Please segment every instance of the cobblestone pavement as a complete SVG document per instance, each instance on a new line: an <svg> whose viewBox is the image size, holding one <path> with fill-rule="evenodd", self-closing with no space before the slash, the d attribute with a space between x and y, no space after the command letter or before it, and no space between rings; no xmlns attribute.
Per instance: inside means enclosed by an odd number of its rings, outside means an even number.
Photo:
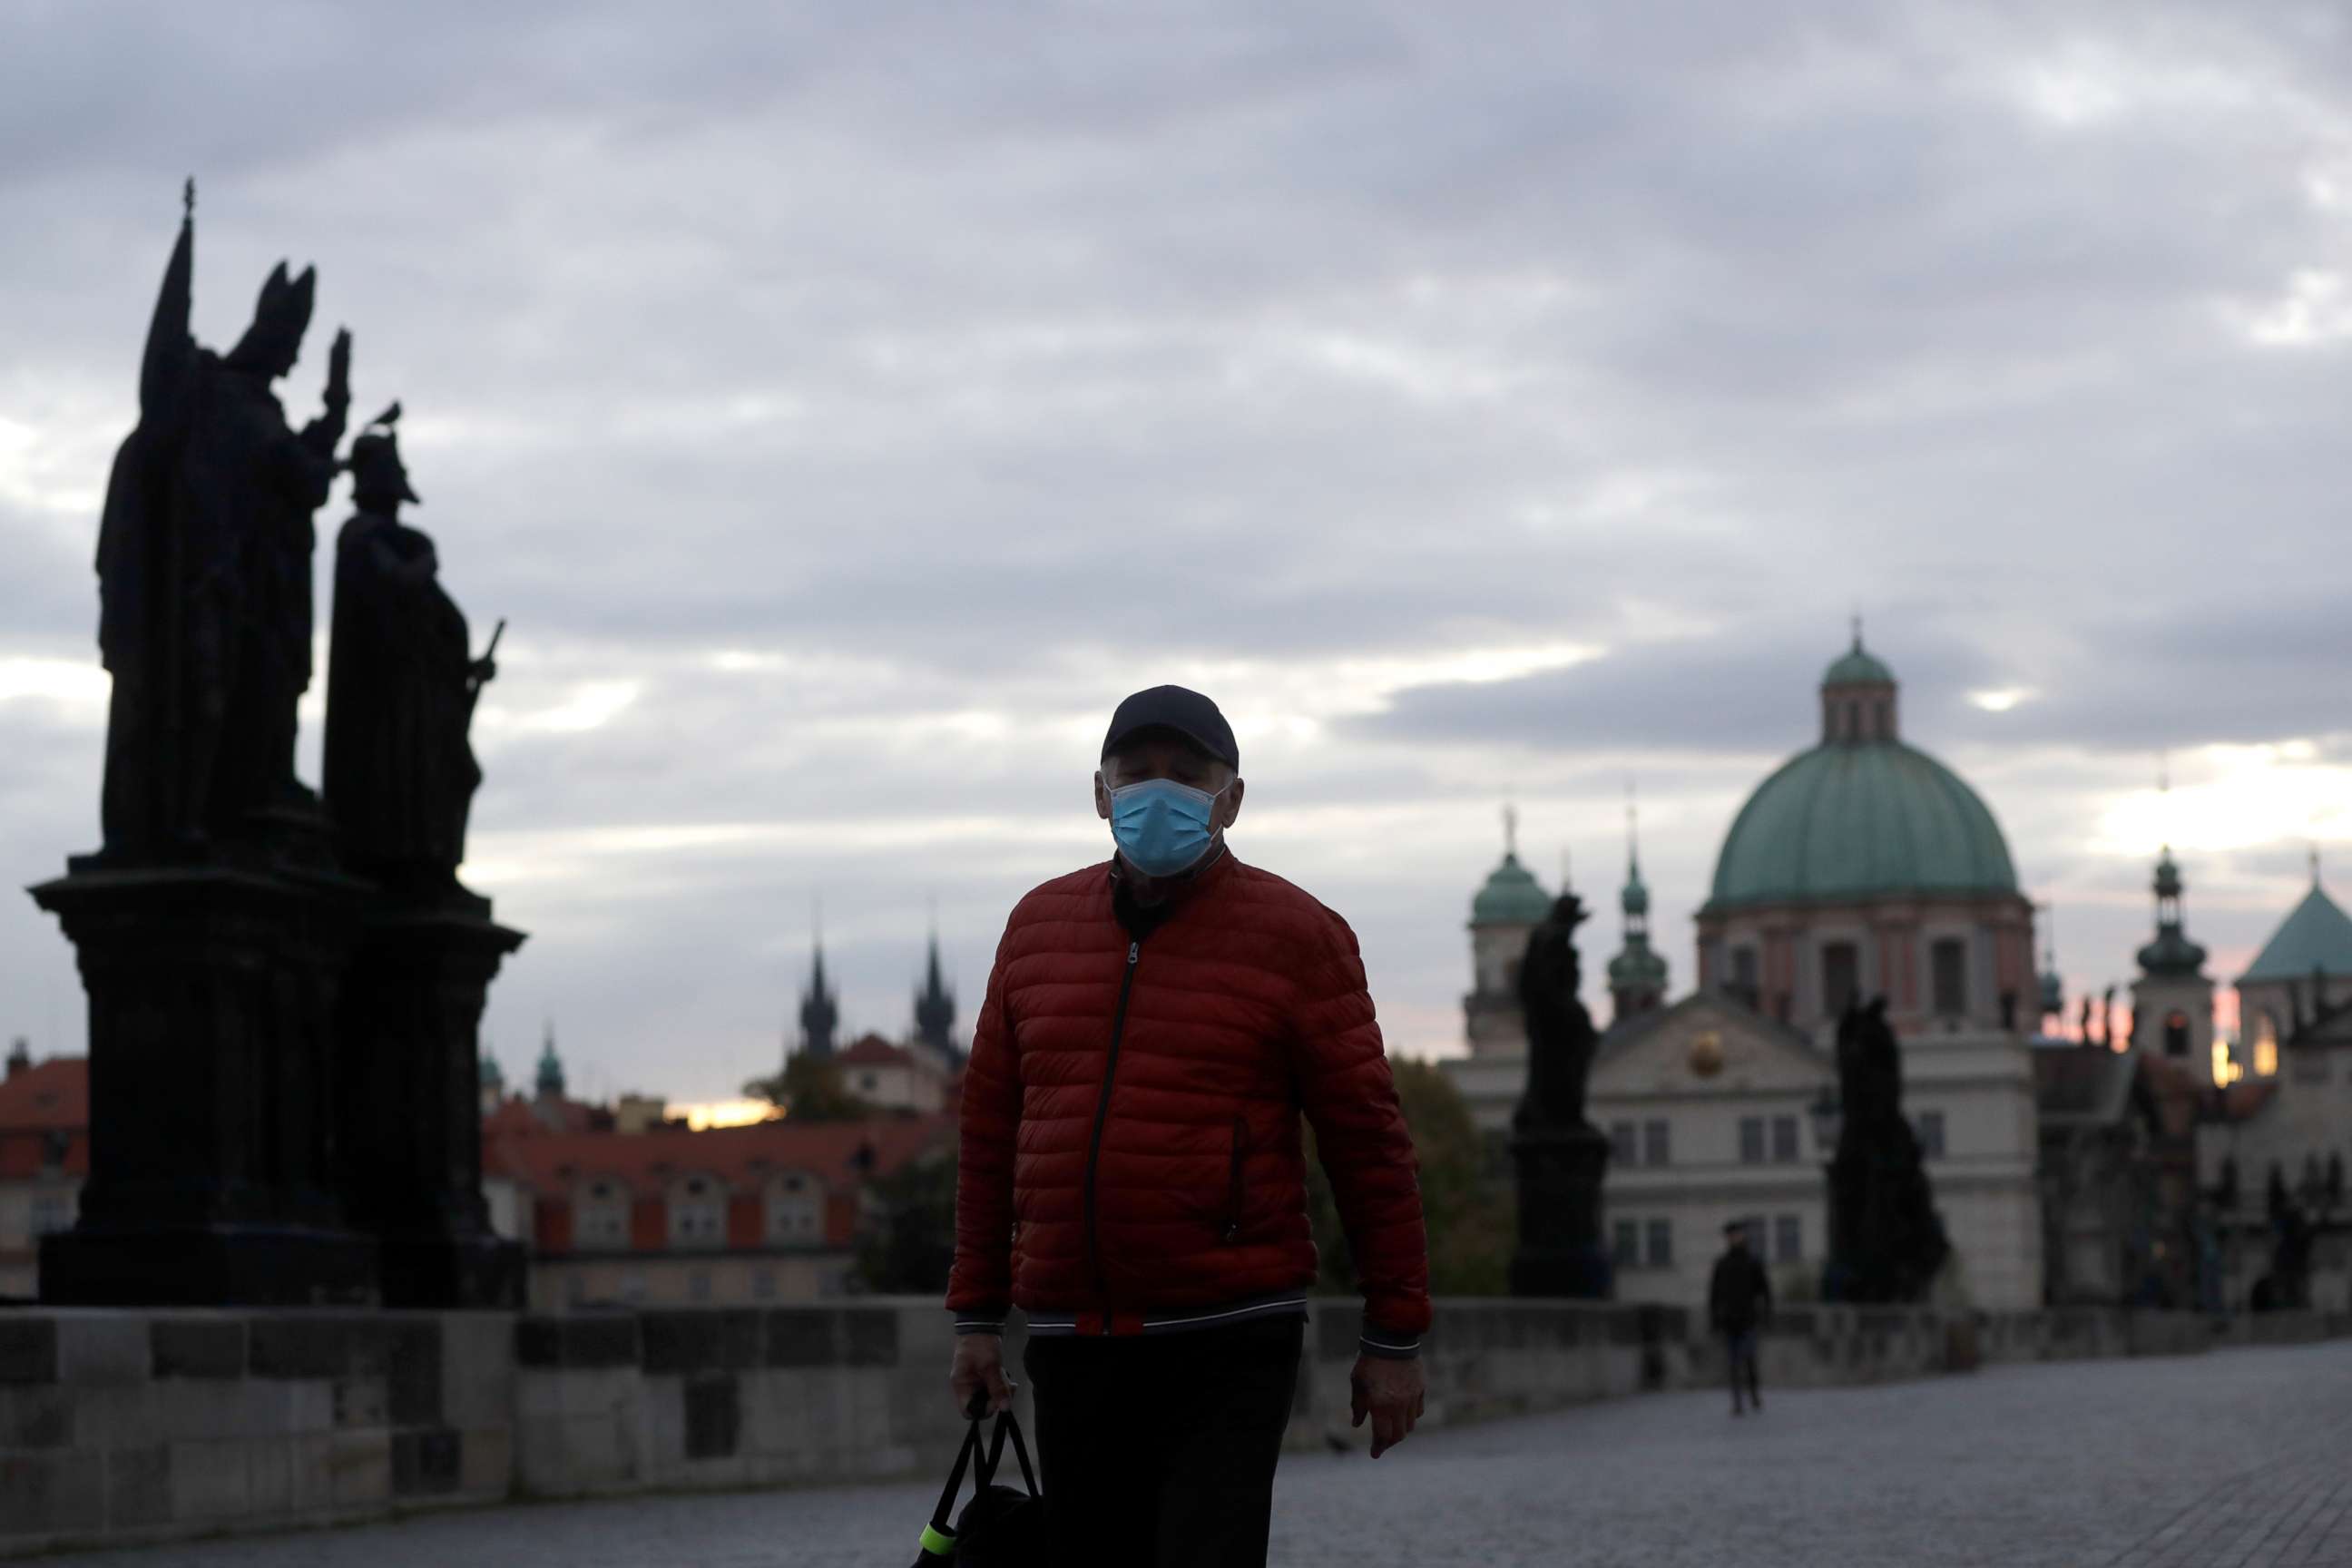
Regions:
<svg viewBox="0 0 2352 1568"><path fill-rule="evenodd" d="M1423 1434L1375 1464L1359 1453L1286 1458L1277 1488L1274 1564L1606 1568L1906 1568L1948 1564L2006 1568L2267 1568L2271 1564L2352 1565L2352 1343L2160 1359L2047 1364L1915 1384L1771 1394L1765 1415L1734 1421L1715 1394L1682 1394L1591 1405L1555 1415ZM396 1524L74 1556L76 1568L657 1568L902 1567L936 1484L519 1507L422 1517Z"/></svg>

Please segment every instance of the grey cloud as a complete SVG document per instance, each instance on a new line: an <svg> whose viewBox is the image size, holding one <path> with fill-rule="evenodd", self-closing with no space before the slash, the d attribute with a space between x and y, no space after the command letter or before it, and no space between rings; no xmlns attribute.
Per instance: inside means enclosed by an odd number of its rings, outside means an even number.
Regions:
<svg viewBox="0 0 2352 1568"><path fill-rule="evenodd" d="M2191 5L1770 4L1422 7L699 7L693 26L648 26L633 7L48 10L14 25L0 74L0 177L17 243L0 265L0 465L15 429L102 468L132 413L136 354L186 171L201 177L198 323L226 342L278 255L319 263L320 330L285 395L308 411L329 324L353 326L360 403L404 399L425 526L478 628L512 620L497 702L540 712L584 680L636 680L637 706L586 733L485 730L484 835L680 823L918 823L964 811L1028 835L1084 804L1037 736L1174 662L1332 660L1572 641L1609 646L1606 661L1517 681L1420 689L1265 758L1258 799L1400 814L1376 855L1328 821L1261 843L1355 912L1389 1012L1442 1045L1462 979L1461 905L1494 855L1493 803L1522 792L1544 836L1610 862L1620 774L1637 770L1654 814L1663 941L1686 980L1687 921L1741 788L1813 732L1811 685L1855 603L1904 680L1910 732L1983 779L2034 879L2087 900L2061 956L2092 974L2128 961L2144 873L2087 846L2095 803L2159 745L2306 734L2340 747L2344 353L2248 350L2229 312L2345 254L2344 219L2305 189L2346 132L2345 37L2324 5L2241 16ZM836 847L612 861L590 889L519 880L504 899L541 932L495 994L493 1027L513 1072L544 1010L612 1079L710 1094L767 1062L798 971L808 894L825 891L854 1016L893 1026L931 890L972 1005L1003 902L1066 852L1027 837L895 857ZM0 703L0 852L30 880L92 831L96 738L18 700ZM0 499L0 657L92 658L88 537ZM0 1012L70 977L62 944L26 907L0 918ZM2061 127L2021 106L2022 71L2116 61L2115 112ZM2213 920L2253 928L2277 874L2251 859L2210 869ZM729 647L802 658L772 679L712 679L694 659ZM943 714L1002 712L1006 737L958 739ZM2003 684L2039 695L1995 716L1965 694Z"/></svg>

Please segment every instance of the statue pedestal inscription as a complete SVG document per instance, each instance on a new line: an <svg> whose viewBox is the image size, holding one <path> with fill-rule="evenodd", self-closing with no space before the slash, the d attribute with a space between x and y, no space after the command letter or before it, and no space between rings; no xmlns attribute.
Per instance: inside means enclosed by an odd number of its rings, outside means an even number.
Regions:
<svg viewBox="0 0 2352 1568"><path fill-rule="evenodd" d="M336 1065L331 1022L337 986L355 939L365 886L331 873L217 866L79 870L31 890L75 944L89 1001L92 1163L75 1227L41 1239L42 1298L65 1304L254 1304L369 1303L378 1295L374 1241L349 1227L341 1200L332 1107Z"/></svg>
<svg viewBox="0 0 2352 1568"><path fill-rule="evenodd" d="M353 1221L382 1239L383 1298L387 1306L516 1309L522 1301L522 1248L491 1233L481 1187L478 1026L490 980L524 936L489 920L488 901L460 894L435 906L377 905L369 910L343 979L337 1010L339 1124L343 1138L346 1205Z"/></svg>

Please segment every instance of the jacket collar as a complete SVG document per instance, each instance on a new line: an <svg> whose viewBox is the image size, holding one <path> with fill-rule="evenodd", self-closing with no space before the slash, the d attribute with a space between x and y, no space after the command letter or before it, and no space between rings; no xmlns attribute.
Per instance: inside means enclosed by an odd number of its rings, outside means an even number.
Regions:
<svg viewBox="0 0 2352 1568"><path fill-rule="evenodd" d="M1139 941L1177 915L1195 899L1224 879L1236 862L1221 834L1204 862L1172 878L1155 879L1160 899L1147 905L1134 898L1132 876L1116 851L1107 869L1115 914L1132 937Z"/></svg>

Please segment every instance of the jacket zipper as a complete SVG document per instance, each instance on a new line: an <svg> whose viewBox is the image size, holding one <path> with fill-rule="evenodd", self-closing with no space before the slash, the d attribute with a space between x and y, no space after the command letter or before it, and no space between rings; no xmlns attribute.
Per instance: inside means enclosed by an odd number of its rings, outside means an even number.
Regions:
<svg viewBox="0 0 2352 1568"><path fill-rule="evenodd" d="M1124 1025L1139 956L1139 940L1132 940L1129 946L1106 1061L1102 1085L1091 1137L1086 1176L1084 1201L1088 1250L1102 1310L1102 1333L1107 1336L1112 1332L1110 1293L1098 1244L1097 1180L1100 1149L1111 1096Z"/></svg>
<svg viewBox="0 0 2352 1568"><path fill-rule="evenodd" d="M1234 1119L1229 1184L1228 1220L1222 1235L1222 1240L1228 1245L1236 1240L1241 1225L1244 1199L1244 1172L1246 1146L1246 1121L1237 1114Z"/></svg>

